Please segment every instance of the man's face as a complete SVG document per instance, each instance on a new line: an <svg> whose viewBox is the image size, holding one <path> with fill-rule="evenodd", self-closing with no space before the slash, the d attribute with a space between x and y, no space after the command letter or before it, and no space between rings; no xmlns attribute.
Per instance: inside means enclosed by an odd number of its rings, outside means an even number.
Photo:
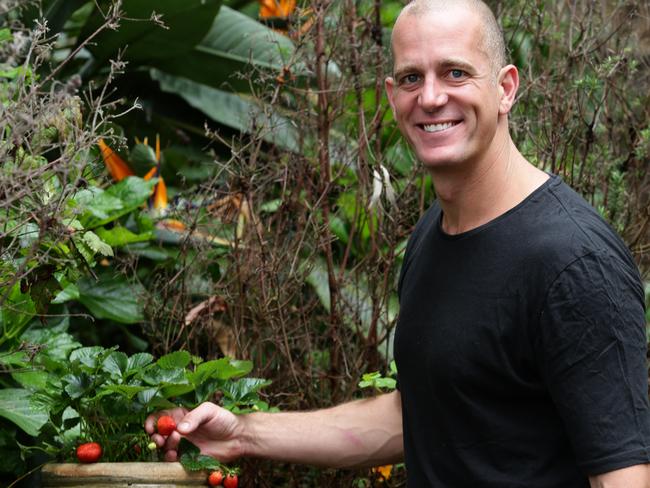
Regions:
<svg viewBox="0 0 650 488"><path fill-rule="evenodd" d="M457 168L463 163L477 163L484 157L490 157L490 150L494 151L499 114L499 100L501 93L490 59L483 46L483 38L479 17L466 10L453 9L443 12L432 11L419 16L407 12L399 18L393 33L394 76L386 80L387 94L400 130L412 146L419 160L430 169Z"/></svg>

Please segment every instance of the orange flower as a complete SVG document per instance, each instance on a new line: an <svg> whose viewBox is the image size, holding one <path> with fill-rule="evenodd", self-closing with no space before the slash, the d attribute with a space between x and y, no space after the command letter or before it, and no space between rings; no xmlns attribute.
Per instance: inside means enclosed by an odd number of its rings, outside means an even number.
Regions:
<svg viewBox="0 0 650 488"><path fill-rule="evenodd" d="M372 468L373 473L377 474L378 475L378 479L382 481L390 479L393 467L393 465L383 465L385 466L380 466Z"/></svg>
<svg viewBox="0 0 650 488"><path fill-rule="evenodd" d="M167 189L164 181L160 173L160 158L161 156L159 136L157 134L156 141L155 154L157 165L153 167L144 175L143 179L148 180L154 177L158 177L158 181L155 186L150 205L158 211L167 208L168 204ZM126 162L119 157L101 138L98 143L101 151L102 157L113 179L118 182L129 176L136 175ZM143 144L148 146L148 139L144 138Z"/></svg>
<svg viewBox="0 0 650 488"><path fill-rule="evenodd" d="M167 208L168 204L167 190L163 178L159 175L159 180L155 187L152 204L154 209L159 210Z"/></svg>
<svg viewBox="0 0 650 488"><path fill-rule="evenodd" d="M268 18L287 18L296 9L296 0L259 0L260 6L259 17L263 19Z"/></svg>
<svg viewBox="0 0 650 488"><path fill-rule="evenodd" d="M98 142L103 160L113 179L118 182L129 176L133 176L135 174L125 161L123 160L100 138Z"/></svg>
<svg viewBox="0 0 650 488"><path fill-rule="evenodd" d="M160 173L160 159L161 155L160 146L160 140L159 135L156 135L155 157L156 159L157 165L153 167L144 175L143 179L148 180L154 177L158 177L158 181L155 186L153 195L150 204L154 209L159 210L165 209L168 205L168 201L166 185ZM143 144L148 146L148 138L145 138Z"/></svg>

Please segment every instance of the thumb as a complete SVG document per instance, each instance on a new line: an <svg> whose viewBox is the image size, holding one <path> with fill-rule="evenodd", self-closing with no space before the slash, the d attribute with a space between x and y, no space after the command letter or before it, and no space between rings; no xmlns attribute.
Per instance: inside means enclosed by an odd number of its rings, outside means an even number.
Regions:
<svg viewBox="0 0 650 488"><path fill-rule="evenodd" d="M183 417L177 426L177 430L180 434L185 435L189 434L196 430L199 426L212 420L216 414L216 410L217 408L215 404L209 402L205 402L189 412Z"/></svg>

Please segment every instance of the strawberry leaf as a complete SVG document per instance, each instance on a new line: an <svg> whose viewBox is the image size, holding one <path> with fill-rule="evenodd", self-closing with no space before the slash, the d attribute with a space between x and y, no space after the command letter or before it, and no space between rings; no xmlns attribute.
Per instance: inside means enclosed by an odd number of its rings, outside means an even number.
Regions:
<svg viewBox="0 0 650 488"><path fill-rule="evenodd" d="M179 450L183 452L180 458L180 462L185 469L192 471L221 469L221 463L214 458L206 455L200 454L200 450L190 442L183 438L179 446Z"/></svg>

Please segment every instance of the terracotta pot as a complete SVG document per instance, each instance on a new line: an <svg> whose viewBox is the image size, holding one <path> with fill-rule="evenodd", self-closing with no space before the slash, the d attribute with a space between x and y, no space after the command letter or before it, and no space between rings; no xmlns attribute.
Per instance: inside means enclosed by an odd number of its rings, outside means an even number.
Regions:
<svg viewBox="0 0 650 488"><path fill-rule="evenodd" d="M204 471L191 472L184 469L180 463L160 462L130 462L126 463L103 463L81 464L72 463L52 464L46 464L42 469L42 488L48 488L52 487L85 488L91 487L100 488L115 488L119 487L140 488L178 488L206 486L208 473Z"/></svg>

